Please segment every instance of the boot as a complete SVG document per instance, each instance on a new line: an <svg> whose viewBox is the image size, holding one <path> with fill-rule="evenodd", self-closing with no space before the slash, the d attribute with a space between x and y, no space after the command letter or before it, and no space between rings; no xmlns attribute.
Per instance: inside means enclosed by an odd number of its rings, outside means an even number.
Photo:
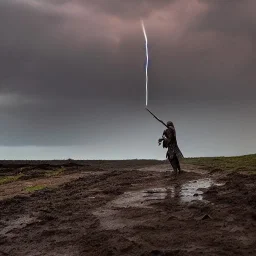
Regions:
<svg viewBox="0 0 256 256"><path fill-rule="evenodd" d="M177 178L177 173L178 175L177 168L174 168L173 171L173 175L172 175L174 180L178 179Z"/></svg>

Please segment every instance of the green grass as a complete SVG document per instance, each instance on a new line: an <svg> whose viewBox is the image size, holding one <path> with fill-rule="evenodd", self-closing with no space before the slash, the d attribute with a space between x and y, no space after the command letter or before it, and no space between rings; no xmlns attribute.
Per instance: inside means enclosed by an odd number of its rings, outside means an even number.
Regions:
<svg viewBox="0 0 256 256"><path fill-rule="evenodd" d="M35 186L27 187L24 189L28 192L32 192L44 189L45 188L47 187L44 185L37 185Z"/></svg>
<svg viewBox="0 0 256 256"><path fill-rule="evenodd" d="M18 174L20 175L10 176L0 177L0 185L6 184L9 183L16 181L21 177L24 175L22 174Z"/></svg>
<svg viewBox="0 0 256 256"><path fill-rule="evenodd" d="M212 170L233 171L245 171L249 173L256 174L256 154L251 154L253 155L248 155L233 157L212 157L192 158L188 158L184 159L184 163L195 165L199 166L208 170Z"/></svg>
<svg viewBox="0 0 256 256"><path fill-rule="evenodd" d="M57 176L61 174L62 174L65 169L66 168L61 167L63 168L59 168L55 170L46 172L45 175L47 177Z"/></svg>

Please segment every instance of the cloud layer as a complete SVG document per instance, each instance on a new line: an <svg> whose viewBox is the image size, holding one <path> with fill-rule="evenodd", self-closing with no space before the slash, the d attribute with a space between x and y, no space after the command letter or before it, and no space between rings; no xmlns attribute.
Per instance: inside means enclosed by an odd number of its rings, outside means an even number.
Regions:
<svg viewBox="0 0 256 256"><path fill-rule="evenodd" d="M49 0L45 1L31 0L11 0L0 2L0 114L3 124L0 129L1 146L81 146L103 145L115 148L119 147L118 141L126 136L134 139L134 144L140 136L145 123L154 125L153 131L146 127L144 140L155 138L159 126L143 112L145 101L144 40L139 20L144 20L148 35L151 63L149 73L149 105L165 118L174 118L183 131L180 136L184 138L190 131L188 127L182 127L191 114L192 109L204 109L200 115L193 114L194 127L203 120L209 123L210 119L206 109L219 109L213 113L213 118L219 117L221 109L234 104L239 108L227 110L226 115L232 116L240 107L252 104L256 91L254 69L256 65L255 33L256 17L256 4L254 0L240 1L170 0L119 1L115 0ZM234 127L235 120L226 118L223 122L229 127ZM239 118L245 118L247 124L253 117L245 111ZM183 141L189 155L195 155L190 144ZM152 143L148 150L153 150L156 144ZM249 127L255 126L255 121ZM179 118L182 114L185 119ZM110 143L107 138L112 138Z"/></svg>

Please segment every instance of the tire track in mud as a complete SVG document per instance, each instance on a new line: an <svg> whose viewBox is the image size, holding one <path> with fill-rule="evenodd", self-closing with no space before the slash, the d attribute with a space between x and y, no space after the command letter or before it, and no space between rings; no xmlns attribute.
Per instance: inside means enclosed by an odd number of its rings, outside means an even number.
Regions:
<svg viewBox="0 0 256 256"><path fill-rule="evenodd" d="M45 187L48 189L51 188L55 188L61 185L83 177L88 176L92 174L92 172L88 171L83 171L83 172L68 174L60 175L52 177L46 178L40 178L25 180L21 180L10 183L5 184L0 186L0 200L2 200L12 198L16 196L25 196L30 194L25 188L40 186ZM97 176L98 175L103 173L103 171L101 171L97 172Z"/></svg>

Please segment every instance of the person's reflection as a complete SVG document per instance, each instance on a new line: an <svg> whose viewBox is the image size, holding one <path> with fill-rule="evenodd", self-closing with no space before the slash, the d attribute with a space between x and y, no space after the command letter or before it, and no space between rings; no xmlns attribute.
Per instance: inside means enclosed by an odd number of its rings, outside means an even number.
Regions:
<svg viewBox="0 0 256 256"><path fill-rule="evenodd" d="M166 188L167 194L167 198L170 199L179 200L181 195L181 184L179 183L175 183L170 186Z"/></svg>

